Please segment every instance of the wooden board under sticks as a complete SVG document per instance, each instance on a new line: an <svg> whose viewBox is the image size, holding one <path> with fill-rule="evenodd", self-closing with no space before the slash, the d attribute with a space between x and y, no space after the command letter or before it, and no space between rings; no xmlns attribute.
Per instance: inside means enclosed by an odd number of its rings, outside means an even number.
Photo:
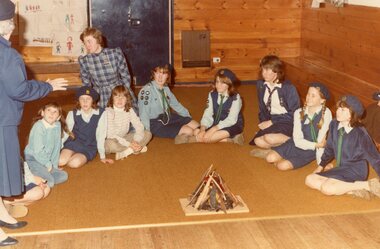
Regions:
<svg viewBox="0 0 380 249"><path fill-rule="evenodd" d="M226 214L221 210L217 211L199 210L189 205L189 200L186 198L183 198L179 199L181 206L186 216L194 216L205 215L222 214ZM232 209L227 209L226 212L227 214L240 213L246 213L250 212L248 207L239 195L238 195L236 196L243 205L239 205L235 207Z"/></svg>

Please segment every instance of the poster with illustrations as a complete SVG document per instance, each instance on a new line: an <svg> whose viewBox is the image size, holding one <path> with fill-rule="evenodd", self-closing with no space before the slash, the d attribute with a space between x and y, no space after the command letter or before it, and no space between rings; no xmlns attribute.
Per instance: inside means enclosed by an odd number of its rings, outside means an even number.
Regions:
<svg viewBox="0 0 380 249"><path fill-rule="evenodd" d="M87 26L87 0L35 0L21 1L19 0L20 25L20 29L22 36L20 34L20 44L26 46L43 46L52 47L52 55L71 56L77 56L85 53L82 43L79 38L80 34Z"/></svg>

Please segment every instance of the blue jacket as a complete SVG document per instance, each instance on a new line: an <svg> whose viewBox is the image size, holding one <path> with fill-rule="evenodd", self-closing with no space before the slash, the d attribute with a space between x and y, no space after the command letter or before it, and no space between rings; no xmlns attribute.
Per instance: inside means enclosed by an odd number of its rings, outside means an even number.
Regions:
<svg viewBox="0 0 380 249"><path fill-rule="evenodd" d="M256 84L257 84L257 93L259 104L259 119L260 123L264 121L270 120L274 123L279 122L293 123L293 117L294 113L300 106L300 101L298 93L295 87L291 82L286 80L282 84L282 88L278 89L278 93L280 100L281 105L287 110L287 113L279 115L271 115L266 107L264 102L265 86L263 80L258 80Z"/></svg>
<svg viewBox="0 0 380 249"><path fill-rule="evenodd" d="M18 126L22 116L24 102L38 99L45 96L52 91L52 86L47 83L34 80L27 80L25 65L21 57L15 49L11 48L11 43L2 37L0 35L0 111L1 115L0 122L0 126Z"/></svg>
<svg viewBox="0 0 380 249"><path fill-rule="evenodd" d="M145 85L140 91L138 96L138 100L139 116L146 130L150 130L150 120L157 118L160 114L164 113L161 94L159 92L159 88L156 82L153 80ZM165 95L167 98L168 103L173 110L177 112L177 114L183 117L191 117L189 112L177 99L171 91L167 85L163 87Z"/></svg>

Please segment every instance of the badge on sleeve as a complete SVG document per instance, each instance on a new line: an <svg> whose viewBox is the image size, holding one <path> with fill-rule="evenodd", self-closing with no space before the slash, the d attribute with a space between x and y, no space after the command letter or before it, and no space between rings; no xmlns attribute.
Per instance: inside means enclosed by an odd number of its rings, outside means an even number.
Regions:
<svg viewBox="0 0 380 249"><path fill-rule="evenodd" d="M141 92L141 95L145 95L143 94L145 93L143 89Z"/></svg>
<svg viewBox="0 0 380 249"><path fill-rule="evenodd" d="M151 92L147 90L146 93L146 95L149 95L150 93Z"/></svg>
<svg viewBox="0 0 380 249"><path fill-rule="evenodd" d="M144 105L147 105L148 103L148 101L144 101Z"/></svg>
<svg viewBox="0 0 380 249"><path fill-rule="evenodd" d="M145 100L148 100L149 98L149 96L145 96Z"/></svg>

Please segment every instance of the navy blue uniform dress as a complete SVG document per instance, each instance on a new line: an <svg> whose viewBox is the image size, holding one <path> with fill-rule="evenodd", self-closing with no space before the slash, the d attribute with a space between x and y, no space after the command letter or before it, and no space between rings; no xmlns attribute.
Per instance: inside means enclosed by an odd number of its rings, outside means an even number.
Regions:
<svg viewBox="0 0 380 249"><path fill-rule="evenodd" d="M45 96L53 90L52 86L45 82L41 82L33 80L27 80L27 76L24 63L17 51L12 48L10 42L0 36L0 111L1 115L0 122L0 196L9 196L20 195L24 190L20 149L18 135L18 126L22 117L24 102L38 99Z"/></svg>
<svg viewBox="0 0 380 249"><path fill-rule="evenodd" d="M272 148L275 151L283 158L291 162L294 168L299 168L308 164L316 159L316 154L315 150L304 150L296 146L293 137L286 141L286 142L279 146ZM314 117L313 121L306 124L304 122L308 115L305 115L304 119L301 123L302 131L305 139L310 141L314 141L311 132L311 124L316 132L316 136L318 137L319 130L317 126L322 116L322 112L320 112Z"/></svg>
<svg viewBox="0 0 380 249"><path fill-rule="evenodd" d="M364 127L354 127L350 132L343 135L343 139L341 161L339 166L325 172L318 173L319 175L344 181L346 182L363 181L368 178L368 168L367 161L369 162L379 176L380 176L380 155L374 143ZM325 167L334 157L337 158L338 130L339 123L335 118L330 124L329 132L326 146L322 156L320 166Z"/></svg>
<svg viewBox="0 0 380 249"><path fill-rule="evenodd" d="M276 90L278 93L280 105L286 109L288 113L272 115L268 109L264 100L264 96L266 89L263 79L256 82L257 93L259 106L259 123L266 121L271 120L273 124L269 128L263 130L259 130L251 141L249 145L255 145L254 140L255 138L260 137L266 134L279 133L283 134L287 136L291 137L293 132L293 117L294 113L300 106L300 101L299 96L295 87L290 81L286 80L283 82L281 87Z"/></svg>
<svg viewBox="0 0 380 249"><path fill-rule="evenodd" d="M216 125L221 121L222 121L228 117L233 101L237 99L237 94L234 95L230 97L223 103L222 110L220 116L220 121L216 120L216 116L218 112L219 107L218 98L219 93L217 91L213 91L211 94L212 101L213 107L213 118L214 122L212 126L210 128ZM237 122L232 126L221 129L227 131L230 135L230 137L233 137L243 132L243 128L244 122L243 117L241 112L239 112Z"/></svg>
<svg viewBox="0 0 380 249"><path fill-rule="evenodd" d="M90 119L88 123L83 120L82 115L77 115L77 109L73 110L74 122L74 126L72 131L75 136L75 139L72 139L70 136L64 144L64 149L69 149L76 152L76 153L80 153L85 155L88 161L92 160L96 156L97 150L96 131L98 124L100 118L103 111L103 109L99 109L99 115L93 114Z"/></svg>

